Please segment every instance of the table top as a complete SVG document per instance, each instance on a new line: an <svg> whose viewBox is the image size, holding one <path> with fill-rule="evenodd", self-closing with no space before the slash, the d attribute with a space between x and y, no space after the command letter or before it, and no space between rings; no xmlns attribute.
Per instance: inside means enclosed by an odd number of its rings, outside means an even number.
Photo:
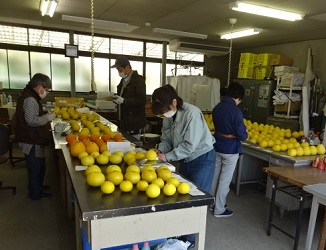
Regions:
<svg viewBox="0 0 326 250"><path fill-rule="evenodd" d="M286 152L275 152L273 151L269 148L262 148L258 146L255 146L251 143L246 142L242 142L242 145L245 153L250 153L248 154L254 153L259 154L263 154L268 158L273 158L281 160L289 163L289 165L294 166L302 166L311 164L311 163L315 156L306 156L294 157L288 156ZM248 151L253 151L251 152Z"/></svg>
<svg viewBox="0 0 326 250"><path fill-rule="evenodd" d="M303 190L312 194L322 199L326 202L326 183L318 183L320 184L308 185L303 187Z"/></svg>
<svg viewBox="0 0 326 250"><path fill-rule="evenodd" d="M320 169L309 166L298 167L288 166L290 167L270 166L272 167L267 167L262 169L268 174L277 177L283 180L299 187L302 187L306 185L310 185L322 183L326 183L326 174L325 170L320 170Z"/></svg>
<svg viewBox="0 0 326 250"><path fill-rule="evenodd" d="M140 191L134 186L133 190L127 194L120 191L118 186L112 194L106 195L101 192L100 188L89 187L86 183L86 179L83 171L76 171L74 166L80 164L78 158L72 158L66 145L62 145L63 154L66 161L68 172L75 192L76 200L75 202L78 202L82 218L85 221L96 219L117 217L130 215L141 214L163 211L209 205L214 203L214 197L201 190L204 195L193 196L189 194L184 195L176 194L172 196L166 196L162 193L156 198L148 198L145 193Z"/></svg>

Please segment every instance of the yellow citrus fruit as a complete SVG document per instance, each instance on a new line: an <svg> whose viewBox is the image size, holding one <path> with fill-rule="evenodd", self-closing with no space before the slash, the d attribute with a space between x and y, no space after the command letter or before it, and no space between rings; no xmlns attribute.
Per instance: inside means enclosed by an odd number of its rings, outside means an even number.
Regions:
<svg viewBox="0 0 326 250"><path fill-rule="evenodd" d="M288 155L293 157L297 155L297 150L293 148L287 150L287 155Z"/></svg>
<svg viewBox="0 0 326 250"><path fill-rule="evenodd" d="M70 148L70 154L75 157L79 157L78 156L81 152L85 152L86 150L86 149L83 143L81 142L77 142L73 144Z"/></svg>
<svg viewBox="0 0 326 250"><path fill-rule="evenodd" d="M99 154L96 158L96 162L99 164L103 165L108 163L109 161L109 157L107 155L103 154Z"/></svg>
<svg viewBox="0 0 326 250"><path fill-rule="evenodd" d="M287 143L287 148L289 149L293 149L294 148L294 144L292 143Z"/></svg>
<svg viewBox="0 0 326 250"><path fill-rule="evenodd" d="M129 162L127 161L131 158L135 158L133 154L129 153L128 153L124 155L123 158L124 162Z"/></svg>
<svg viewBox="0 0 326 250"><path fill-rule="evenodd" d="M151 182L154 184L156 184L162 189L163 188L165 183L164 183L163 179L159 178L157 178Z"/></svg>
<svg viewBox="0 0 326 250"><path fill-rule="evenodd" d="M140 180L136 185L137 189L141 191L146 191L147 187L148 187L148 183L144 180Z"/></svg>
<svg viewBox="0 0 326 250"><path fill-rule="evenodd" d="M94 142L90 142L86 147L86 151L90 154L95 151L99 152L99 148L97 144Z"/></svg>
<svg viewBox="0 0 326 250"><path fill-rule="evenodd" d="M105 181L105 176L101 173L95 172L91 172L93 173L88 174L86 178L86 181L88 185L94 187L98 187L102 185Z"/></svg>
<svg viewBox="0 0 326 250"><path fill-rule="evenodd" d="M118 151L114 152L114 154L119 155L122 157L124 157L124 153L121 151Z"/></svg>
<svg viewBox="0 0 326 250"><path fill-rule="evenodd" d="M186 194L189 193L190 189L190 185L189 184L185 182L181 182L178 186L177 189L178 193L182 194Z"/></svg>
<svg viewBox="0 0 326 250"><path fill-rule="evenodd" d="M155 171L155 168L151 165L146 165L148 166L144 166L141 170L141 172L147 171L147 170L151 171Z"/></svg>
<svg viewBox="0 0 326 250"><path fill-rule="evenodd" d="M105 150L101 153L108 156L109 158L112 154L112 153L106 150Z"/></svg>
<svg viewBox="0 0 326 250"><path fill-rule="evenodd" d="M126 180L124 182L123 180L120 184L120 186L119 186L121 191L124 192L129 192L133 189L133 185L130 181Z"/></svg>
<svg viewBox="0 0 326 250"><path fill-rule="evenodd" d="M94 159L99 155L101 154L97 151L94 151L90 154Z"/></svg>
<svg viewBox="0 0 326 250"><path fill-rule="evenodd" d="M177 187L179 184L179 180L175 177L171 177L165 181L168 183L171 183Z"/></svg>
<svg viewBox="0 0 326 250"><path fill-rule="evenodd" d="M158 172L158 177L162 179L164 181L165 181L171 177L172 177L172 172L168 169L163 169L159 171Z"/></svg>
<svg viewBox="0 0 326 250"><path fill-rule="evenodd" d="M136 160L139 160L144 158L145 156L145 154L140 152L137 152L135 155Z"/></svg>
<svg viewBox="0 0 326 250"><path fill-rule="evenodd" d="M126 170L126 172L132 171L140 173L140 169L139 166L135 165L129 165Z"/></svg>
<svg viewBox="0 0 326 250"><path fill-rule="evenodd" d="M316 146L317 152L317 154L321 155L325 154L325 152L326 150L324 145L323 144L319 144Z"/></svg>
<svg viewBox="0 0 326 250"><path fill-rule="evenodd" d="M175 194L177 188L171 183L166 183L163 188L163 193L168 196L171 196Z"/></svg>
<svg viewBox="0 0 326 250"><path fill-rule="evenodd" d="M156 160L157 156L156 152L153 150L149 150L145 153L145 157L146 159L151 161Z"/></svg>
<svg viewBox="0 0 326 250"><path fill-rule="evenodd" d="M157 178L157 175L155 171L145 170L147 171L143 171L141 175L141 178L149 183L150 183Z"/></svg>
<svg viewBox="0 0 326 250"><path fill-rule="evenodd" d="M280 145L280 151L284 151L282 152L287 151L287 145L283 143Z"/></svg>
<svg viewBox="0 0 326 250"><path fill-rule="evenodd" d="M156 184L151 184L147 187L146 191L146 195L150 198L155 198L159 196L161 191L159 186Z"/></svg>
<svg viewBox="0 0 326 250"><path fill-rule="evenodd" d="M122 171L120 167L121 166L115 165L109 165L106 169L106 173L108 174L113 171L117 171L122 172Z"/></svg>
<svg viewBox="0 0 326 250"><path fill-rule="evenodd" d="M263 148L266 148L268 146L268 142L266 140L262 140L259 142L259 146Z"/></svg>
<svg viewBox="0 0 326 250"><path fill-rule="evenodd" d="M112 182L115 185L119 185L123 180L123 174L121 172L117 171L114 171L110 172L107 176L107 180Z"/></svg>
<svg viewBox="0 0 326 250"><path fill-rule="evenodd" d="M102 173L101 172L101 168L99 166L95 165L90 165L90 167L89 165L85 171L85 174L86 176L91 173L94 172Z"/></svg>
<svg viewBox="0 0 326 250"><path fill-rule="evenodd" d="M131 171L127 171L129 172L126 172L124 176L125 180L129 180L129 181L133 183L131 184L135 184L140 181L141 178L139 172Z"/></svg>
<svg viewBox="0 0 326 250"><path fill-rule="evenodd" d="M120 164L122 161L122 156L121 156L118 154L112 154L110 157L110 162L113 164Z"/></svg>
<svg viewBox="0 0 326 250"><path fill-rule="evenodd" d="M268 145L266 146L272 148L274 145L274 141L272 140L268 140Z"/></svg>
<svg viewBox="0 0 326 250"><path fill-rule="evenodd" d="M85 155L87 156L83 156L81 159L81 164L84 166L88 166L93 165L95 161L93 157L89 155Z"/></svg>
<svg viewBox="0 0 326 250"><path fill-rule="evenodd" d="M310 155L310 147L304 147L303 150L304 151L303 155L308 156Z"/></svg>
<svg viewBox="0 0 326 250"><path fill-rule="evenodd" d="M316 146L311 146L309 147L310 151L310 155L316 155L317 153L317 151Z"/></svg>
<svg viewBox="0 0 326 250"><path fill-rule="evenodd" d="M82 152L78 154L78 158L80 159L84 156L87 156L88 154L88 153L84 151L85 152Z"/></svg>
<svg viewBox="0 0 326 250"><path fill-rule="evenodd" d="M101 191L106 194L108 194L112 193L115 189L115 185L110 181L105 181L101 186Z"/></svg>
<svg viewBox="0 0 326 250"><path fill-rule="evenodd" d="M273 146L272 150L275 152L279 152L281 147L279 147L281 146L277 144Z"/></svg>
<svg viewBox="0 0 326 250"><path fill-rule="evenodd" d="M309 147L310 146L309 142L302 142L301 145L301 147Z"/></svg>
<svg viewBox="0 0 326 250"><path fill-rule="evenodd" d="M135 157L132 157L128 159L126 163L127 163L128 167L130 165L133 165L135 162L136 161Z"/></svg>
<svg viewBox="0 0 326 250"><path fill-rule="evenodd" d="M169 171L169 168L167 166L163 165L161 166L160 166L156 169L157 173L162 170L164 169L168 169Z"/></svg>
<svg viewBox="0 0 326 250"><path fill-rule="evenodd" d="M296 148L296 150L297 156L303 156L304 155L304 151L302 147L298 147L300 148Z"/></svg>

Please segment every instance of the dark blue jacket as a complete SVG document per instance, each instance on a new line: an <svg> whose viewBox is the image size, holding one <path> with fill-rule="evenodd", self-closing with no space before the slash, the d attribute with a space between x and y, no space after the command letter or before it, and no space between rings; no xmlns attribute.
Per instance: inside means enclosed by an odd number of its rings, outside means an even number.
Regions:
<svg viewBox="0 0 326 250"><path fill-rule="evenodd" d="M220 103L215 106L212 112L213 120L215 131L214 135L216 142L214 145L216 153L217 152L228 154L235 154L237 153L242 154L243 152L241 142L247 138L247 134L246 127L243 121L243 115L241 111L237 106L235 102L231 97L225 96ZM237 138L226 138L225 135L233 135Z"/></svg>

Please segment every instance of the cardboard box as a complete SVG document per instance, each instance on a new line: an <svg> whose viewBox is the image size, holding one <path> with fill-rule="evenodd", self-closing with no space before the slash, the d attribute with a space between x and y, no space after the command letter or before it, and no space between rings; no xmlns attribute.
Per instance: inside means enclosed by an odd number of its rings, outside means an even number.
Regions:
<svg viewBox="0 0 326 250"><path fill-rule="evenodd" d="M285 73L283 73L280 84L282 86L287 86L300 87L303 85L304 77L305 74L300 72L290 72L292 73L287 72Z"/></svg>
<svg viewBox="0 0 326 250"><path fill-rule="evenodd" d="M293 112L300 111L301 109L301 107L302 101L291 101L290 107L290 111ZM277 112L286 112L288 111L288 107L289 103L285 103L281 105L275 105L274 107L274 111Z"/></svg>
<svg viewBox="0 0 326 250"><path fill-rule="evenodd" d="M292 66L293 64L293 60L290 58L283 55L282 55L275 54L270 57L270 65L279 65Z"/></svg>
<svg viewBox="0 0 326 250"><path fill-rule="evenodd" d="M288 73L299 72L299 68L288 66L275 66L274 69L274 75L278 77L281 77L284 73Z"/></svg>

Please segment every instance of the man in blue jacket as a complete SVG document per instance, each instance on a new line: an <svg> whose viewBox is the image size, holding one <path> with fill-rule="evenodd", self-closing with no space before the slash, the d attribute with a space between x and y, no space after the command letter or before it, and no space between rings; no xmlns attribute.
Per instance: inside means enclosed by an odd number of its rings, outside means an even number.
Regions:
<svg viewBox="0 0 326 250"><path fill-rule="evenodd" d="M222 101L216 105L212 112L213 120L215 131L214 135L216 142L214 145L216 153L215 171L210 194L215 195L215 205L213 208L215 217L228 217L233 215L233 212L226 207L226 198L229 192L230 188L229 188L237 162L239 155L243 153L241 142L247 138L247 132L246 127L243 121L243 115L241 111L237 106L242 100L244 96L244 87L238 83L231 83L228 87L225 95Z"/></svg>

